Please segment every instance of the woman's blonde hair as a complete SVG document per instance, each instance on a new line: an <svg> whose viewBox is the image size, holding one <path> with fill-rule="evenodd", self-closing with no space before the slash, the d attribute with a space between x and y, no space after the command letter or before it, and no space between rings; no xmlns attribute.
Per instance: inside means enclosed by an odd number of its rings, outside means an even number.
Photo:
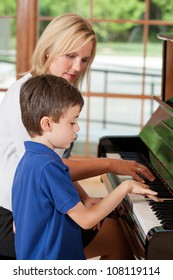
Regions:
<svg viewBox="0 0 173 280"><path fill-rule="evenodd" d="M53 60L70 53L75 51L80 48L84 46L89 42L93 42L93 46L92 50L91 57L84 72L74 83L74 86L78 87L82 82L85 75L86 74L88 82L89 71L91 64L95 56L96 48L96 36L94 32L90 23L86 20L77 14L72 13L68 13L57 17L50 22L42 34L37 44L31 60L31 67L30 71L33 76L45 74L47 73L50 65Z"/></svg>

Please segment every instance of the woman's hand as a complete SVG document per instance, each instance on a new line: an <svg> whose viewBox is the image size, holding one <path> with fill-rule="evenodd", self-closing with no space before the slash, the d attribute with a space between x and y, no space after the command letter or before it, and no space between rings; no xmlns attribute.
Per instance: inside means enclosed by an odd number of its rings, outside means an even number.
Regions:
<svg viewBox="0 0 173 280"><path fill-rule="evenodd" d="M96 158L92 159L79 160L73 159L63 159L64 163L68 165L70 170L70 174L73 181L83 180L84 179L100 175L106 173L114 173L118 175L127 175L132 177L136 180L140 182L144 182L144 178L148 179L146 180L152 181L155 179L153 175L147 167L133 160L116 159L108 158Z"/></svg>
<svg viewBox="0 0 173 280"><path fill-rule="evenodd" d="M111 159L111 172L113 172L117 174L118 175L127 175L131 176L136 180L143 183L145 182L144 178L148 179L150 181L154 181L155 177L153 175L147 167L135 161L131 160L115 159ZM140 176L141 174L142 176L142 177Z"/></svg>

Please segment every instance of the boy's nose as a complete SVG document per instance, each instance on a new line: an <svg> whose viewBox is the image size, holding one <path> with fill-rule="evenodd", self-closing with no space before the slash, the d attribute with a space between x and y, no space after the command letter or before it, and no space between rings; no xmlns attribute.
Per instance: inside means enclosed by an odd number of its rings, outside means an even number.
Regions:
<svg viewBox="0 0 173 280"><path fill-rule="evenodd" d="M77 122L75 130L76 132L80 131L80 127L78 123Z"/></svg>

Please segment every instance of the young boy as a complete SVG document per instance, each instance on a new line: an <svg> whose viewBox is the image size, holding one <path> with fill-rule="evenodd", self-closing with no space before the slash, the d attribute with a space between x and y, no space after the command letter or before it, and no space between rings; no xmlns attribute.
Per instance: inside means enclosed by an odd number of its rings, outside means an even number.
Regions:
<svg viewBox="0 0 173 280"><path fill-rule="evenodd" d="M78 122L78 118L83 105L83 99L81 93L75 88L62 78L51 75L45 75L31 78L24 83L21 89L20 96L20 101L22 121L33 141L25 141L25 153L16 170L13 184L12 195L12 206L15 228L15 244L17 259L44 259L74 260L85 259L82 243L80 228L88 229L93 227L111 212L117 206L127 193L135 193L154 197L156 193L152 191L144 184L130 180L124 182L114 190L105 198L101 200L90 208L86 208L80 199L79 195L70 178L69 169L54 150L57 148L61 149L68 148L75 139L79 130Z"/></svg>

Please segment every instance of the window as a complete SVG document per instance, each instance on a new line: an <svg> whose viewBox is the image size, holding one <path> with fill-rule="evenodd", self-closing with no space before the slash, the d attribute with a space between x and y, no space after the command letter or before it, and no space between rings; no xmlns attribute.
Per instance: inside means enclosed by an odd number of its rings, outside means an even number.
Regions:
<svg viewBox="0 0 173 280"><path fill-rule="evenodd" d="M6 1L0 4L0 103L2 99L7 88L15 81L16 73L16 66L15 68L16 62L16 2L14 1Z"/></svg>
<svg viewBox="0 0 173 280"><path fill-rule="evenodd" d="M10 63L13 73L10 77L15 76L15 61L16 45L15 26L17 26L17 34L23 34L17 37L17 53L18 55L16 59L17 73L27 72L28 62L36 43L38 30L38 37L46 26L54 17L66 12L75 12L88 19L92 24L97 35L98 41L97 54L91 69L90 86L89 92L85 96L85 105L80 117L80 129L78 140L75 144L73 154L75 156L96 156L99 138L104 135L137 135L150 117L154 110L152 98L153 95L160 96L161 92L162 66L162 48L163 42L158 38L157 34L171 31L173 26L172 15L172 9L170 1L164 0L106 0L78 0L72 1L68 0L58 1L51 0L27 1L17 0L17 7L18 22L22 16L23 21L30 22L29 32L25 30L26 26L16 23L15 6L12 0L6 1L0 15L1 34L0 38L4 38L0 45L0 63ZM0 82L1 92L8 87L4 80ZM3 25L8 31L2 30ZM85 93L85 83L82 89ZM6 6L9 2L10 9ZM24 7L19 9L19 4ZM18 43L20 39L24 43ZM4 55L7 50L8 55ZM12 81L13 80L9 80L9 85Z"/></svg>

